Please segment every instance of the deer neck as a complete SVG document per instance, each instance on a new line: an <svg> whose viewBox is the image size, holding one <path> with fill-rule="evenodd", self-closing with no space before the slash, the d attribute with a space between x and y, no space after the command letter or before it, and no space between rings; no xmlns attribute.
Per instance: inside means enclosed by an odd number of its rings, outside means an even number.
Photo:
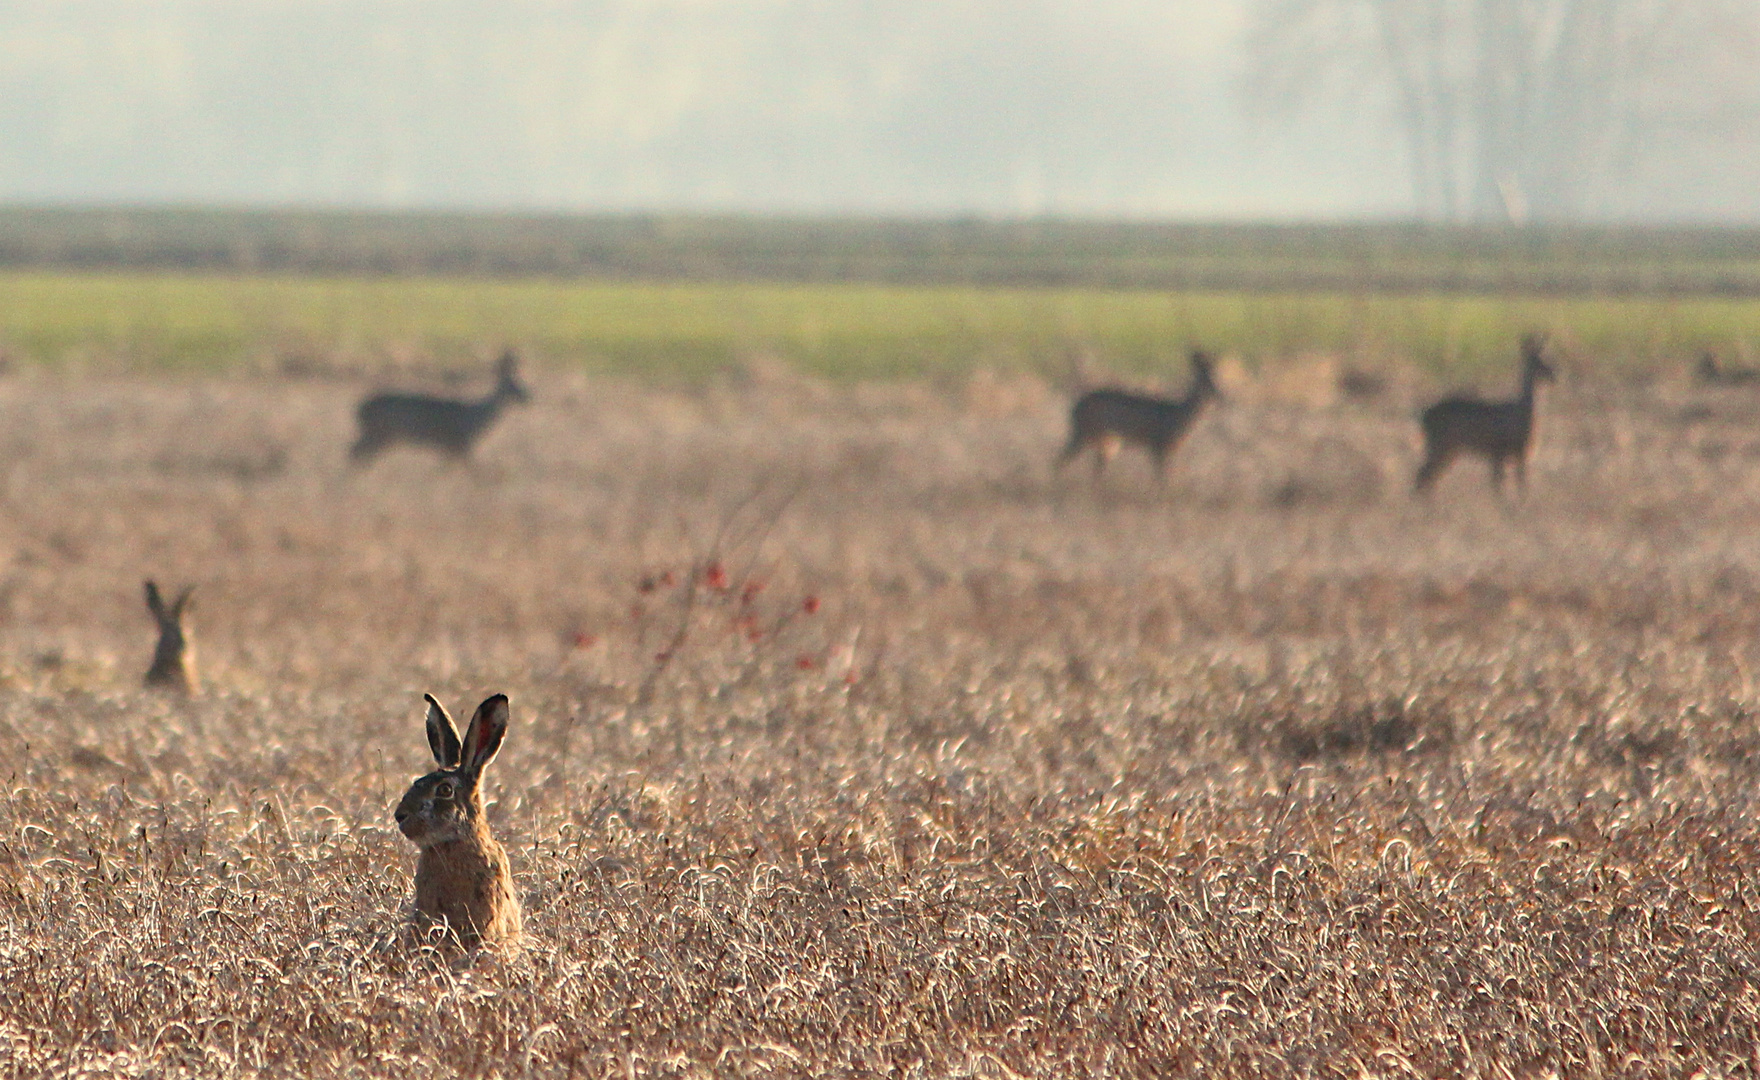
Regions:
<svg viewBox="0 0 1760 1080"><path fill-rule="evenodd" d="M1532 369L1524 371L1521 384L1519 400L1525 412L1531 412L1539 392L1538 388L1539 380L1537 375Z"/></svg>
<svg viewBox="0 0 1760 1080"><path fill-rule="evenodd" d="M513 396L508 387L500 385L488 396L476 402L475 408L481 423L486 424L493 420L504 407L511 401Z"/></svg>

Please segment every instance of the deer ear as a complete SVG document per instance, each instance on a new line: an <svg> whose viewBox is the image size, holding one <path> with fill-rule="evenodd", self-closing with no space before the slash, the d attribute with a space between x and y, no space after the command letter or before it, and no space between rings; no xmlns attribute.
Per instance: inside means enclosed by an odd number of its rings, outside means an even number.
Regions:
<svg viewBox="0 0 1760 1080"><path fill-rule="evenodd" d="M442 768L452 768L459 765L461 758L461 742L451 718L437 700L431 694L423 694L429 706L426 715L426 728L429 745L436 761Z"/></svg>
<svg viewBox="0 0 1760 1080"><path fill-rule="evenodd" d="M509 699L503 694L496 694L483 702L476 711L466 732L460 764L467 772L478 773L494 758L505 735L510 719Z"/></svg>

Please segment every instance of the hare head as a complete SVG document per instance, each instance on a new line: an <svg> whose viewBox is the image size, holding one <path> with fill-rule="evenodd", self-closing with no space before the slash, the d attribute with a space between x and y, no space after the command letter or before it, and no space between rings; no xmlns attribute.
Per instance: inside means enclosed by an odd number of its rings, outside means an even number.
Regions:
<svg viewBox="0 0 1760 1080"><path fill-rule="evenodd" d="M518 937L521 922L506 853L490 834L479 788L483 770L496 755L508 727L510 712L507 696L498 693L481 703L461 739L449 715L433 696L427 695L426 728L429 745L439 768L415 780L398 804L394 815L400 831L421 849L417 868L415 906L418 917L431 925L443 924L465 947Z"/></svg>
<svg viewBox="0 0 1760 1080"><path fill-rule="evenodd" d="M159 636L152 663L144 678L145 684L150 687L171 689L186 694L193 694L198 688L193 647L185 621L194 586L184 588L170 606L165 603L155 582L147 579L144 586L147 607L158 626Z"/></svg>

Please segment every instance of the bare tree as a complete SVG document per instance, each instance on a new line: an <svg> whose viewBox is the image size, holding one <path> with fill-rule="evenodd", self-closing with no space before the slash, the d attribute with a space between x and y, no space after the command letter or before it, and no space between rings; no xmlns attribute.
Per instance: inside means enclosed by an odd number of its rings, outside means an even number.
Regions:
<svg viewBox="0 0 1760 1080"><path fill-rule="evenodd" d="M1705 137L1733 124L1754 127L1759 111L1753 72L1760 68L1760 7L1751 0L1257 0L1248 41L1249 92L1260 104L1300 107L1324 89L1375 95L1389 107L1407 146L1415 207L1422 216L1449 221L1569 217L1598 209L1611 188L1651 157L1669 154L1683 138Z"/></svg>

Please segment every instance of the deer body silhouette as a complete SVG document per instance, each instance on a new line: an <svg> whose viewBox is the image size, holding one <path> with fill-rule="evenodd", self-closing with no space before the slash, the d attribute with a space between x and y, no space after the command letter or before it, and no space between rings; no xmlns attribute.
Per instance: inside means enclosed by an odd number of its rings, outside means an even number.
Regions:
<svg viewBox="0 0 1760 1080"><path fill-rule="evenodd" d="M1424 410L1420 418L1425 455L1414 479L1415 491L1426 492L1456 456L1465 453L1487 458L1493 489L1501 490L1506 468L1512 466L1518 486L1526 488L1526 465L1534 444L1535 409L1538 385L1555 381L1555 371L1543 360L1544 338L1532 334L1523 341L1520 392L1514 400L1487 401L1471 396L1447 397Z"/></svg>
<svg viewBox="0 0 1760 1080"><path fill-rule="evenodd" d="M1711 386L1749 386L1760 385L1760 368L1721 363L1713 352L1704 352L1695 367L1695 373L1698 383Z"/></svg>
<svg viewBox="0 0 1760 1080"><path fill-rule="evenodd" d="M1070 437L1056 463L1059 470L1086 450L1094 451L1096 476L1125 443L1141 446L1150 456L1158 479L1164 477L1167 460L1184 439L1207 402L1221 396L1214 381L1212 361L1204 352L1194 351L1190 357L1192 380L1184 398L1170 399L1110 388L1091 391L1081 396L1072 407Z"/></svg>
<svg viewBox="0 0 1760 1080"><path fill-rule="evenodd" d="M528 402L530 395L517 376L517 355L510 350L503 355L497 366L497 386L486 398L470 401L418 394L384 393L363 400L357 411L359 434L349 453L352 462L360 465L370 461L387 448L400 443L429 446L455 458L465 458L508 404Z"/></svg>

